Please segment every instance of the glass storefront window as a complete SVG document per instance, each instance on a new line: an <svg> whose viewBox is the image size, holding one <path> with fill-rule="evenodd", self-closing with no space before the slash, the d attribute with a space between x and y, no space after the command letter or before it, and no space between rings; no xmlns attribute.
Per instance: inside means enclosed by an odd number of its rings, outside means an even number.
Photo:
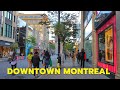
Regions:
<svg viewBox="0 0 120 90"><path fill-rule="evenodd" d="M108 28L98 35L98 39L99 43L98 42L99 48L99 53L98 51L99 55L99 61L103 62L107 62L111 64L113 64L113 26L109 26Z"/></svg>

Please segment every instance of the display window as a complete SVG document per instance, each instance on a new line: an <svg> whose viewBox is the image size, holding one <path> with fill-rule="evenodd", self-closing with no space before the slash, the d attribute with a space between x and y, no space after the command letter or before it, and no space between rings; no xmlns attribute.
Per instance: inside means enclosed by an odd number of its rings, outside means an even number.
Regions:
<svg viewBox="0 0 120 90"><path fill-rule="evenodd" d="M99 61L106 63L113 64L113 60L114 62L113 57L113 25L111 25L108 27L102 32L98 35L98 39L99 43L98 42L99 50Z"/></svg>

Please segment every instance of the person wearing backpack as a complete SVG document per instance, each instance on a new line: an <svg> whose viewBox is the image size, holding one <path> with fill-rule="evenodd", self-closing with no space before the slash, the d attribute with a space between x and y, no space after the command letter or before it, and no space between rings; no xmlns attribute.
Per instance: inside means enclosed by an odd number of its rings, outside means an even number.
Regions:
<svg viewBox="0 0 120 90"><path fill-rule="evenodd" d="M84 68L84 66L86 58L86 54L83 48L82 49L80 53L81 63L81 67Z"/></svg>

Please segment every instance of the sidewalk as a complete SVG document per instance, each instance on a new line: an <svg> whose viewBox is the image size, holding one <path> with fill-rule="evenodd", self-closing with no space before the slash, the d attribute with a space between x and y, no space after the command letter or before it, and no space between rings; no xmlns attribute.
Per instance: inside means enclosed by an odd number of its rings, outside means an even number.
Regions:
<svg viewBox="0 0 120 90"><path fill-rule="evenodd" d="M72 60L68 58L67 60L65 60L64 65L62 66L61 73L60 75L42 75L38 79L110 79L104 75L92 75L92 74L90 75L90 74L84 74L83 76L82 74L78 74L78 75L72 75L71 73L70 75L66 75L62 73L63 72L63 68L79 68L80 67L80 65L78 65L77 61L75 62L75 66L72 65ZM85 67L88 68L92 66L88 62L85 62ZM56 67L56 65L54 64L53 67ZM53 63L55 60L53 60ZM52 58L53 59L53 58ZM55 59L55 58L54 59Z"/></svg>
<svg viewBox="0 0 120 90"><path fill-rule="evenodd" d="M8 61L8 58L0 58L0 61Z"/></svg>

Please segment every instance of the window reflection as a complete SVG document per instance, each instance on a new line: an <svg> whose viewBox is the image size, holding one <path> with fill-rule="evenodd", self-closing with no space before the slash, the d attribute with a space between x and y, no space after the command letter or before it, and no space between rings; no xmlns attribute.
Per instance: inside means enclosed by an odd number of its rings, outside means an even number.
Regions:
<svg viewBox="0 0 120 90"><path fill-rule="evenodd" d="M98 35L99 41L99 61L104 62L105 60L105 32L104 31Z"/></svg>
<svg viewBox="0 0 120 90"><path fill-rule="evenodd" d="M92 18L89 23L85 29L85 39L92 31Z"/></svg>
<svg viewBox="0 0 120 90"><path fill-rule="evenodd" d="M112 33L113 29L112 26L108 26L110 27L108 28L98 35L98 39L99 43L98 46L99 44L99 53L98 51L99 55L99 61L104 62L108 62L112 64L113 64L113 35L112 37L113 33L113 31Z"/></svg>

